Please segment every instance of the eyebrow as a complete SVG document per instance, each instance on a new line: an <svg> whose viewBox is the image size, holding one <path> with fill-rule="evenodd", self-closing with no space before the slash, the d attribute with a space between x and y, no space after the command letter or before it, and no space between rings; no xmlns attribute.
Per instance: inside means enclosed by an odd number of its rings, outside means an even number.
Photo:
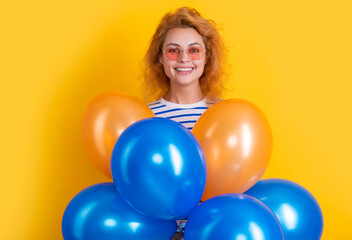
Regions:
<svg viewBox="0 0 352 240"><path fill-rule="evenodd" d="M198 45L203 46L198 42L194 42L188 45L189 46ZM167 46L171 45L180 46L179 44L171 42L172 43L167 44Z"/></svg>

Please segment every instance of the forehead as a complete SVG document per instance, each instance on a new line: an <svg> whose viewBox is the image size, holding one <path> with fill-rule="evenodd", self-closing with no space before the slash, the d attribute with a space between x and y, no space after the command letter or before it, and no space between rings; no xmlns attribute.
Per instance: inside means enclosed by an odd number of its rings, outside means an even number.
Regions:
<svg viewBox="0 0 352 240"><path fill-rule="evenodd" d="M163 45L166 46L171 43L173 43L182 46L187 46L194 43L198 43L202 46L204 46L204 43L203 38L195 29L191 28L172 28L167 32L164 43Z"/></svg>

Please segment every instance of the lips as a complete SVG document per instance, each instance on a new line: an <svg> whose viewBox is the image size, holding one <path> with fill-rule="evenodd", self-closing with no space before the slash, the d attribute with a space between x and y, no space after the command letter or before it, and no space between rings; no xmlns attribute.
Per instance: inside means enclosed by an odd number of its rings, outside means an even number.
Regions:
<svg viewBox="0 0 352 240"><path fill-rule="evenodd" d="M177 74L182 75L188 75L192 73L195 68L193 67L179 67L175 68L175 69L177 73Z"/></svg>
<svg viewBox="0 0 352 240"><path fill-rule="evenodd" d="M194 69L191 67L185 67L181 68L176 68L175 67L176 71L184 72L191 71Z"/></svg>
<svg viewBox="0 0 352 240"><path fill-rule="evenodd" d="M194 69L194 67L178 67L180 68L175 68L177 74L183 76L184 76L192 74L192 73Z"/></svg>

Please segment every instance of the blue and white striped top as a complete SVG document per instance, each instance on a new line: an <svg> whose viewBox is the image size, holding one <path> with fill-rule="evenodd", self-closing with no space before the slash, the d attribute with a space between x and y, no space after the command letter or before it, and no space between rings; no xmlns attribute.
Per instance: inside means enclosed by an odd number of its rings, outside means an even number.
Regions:
<svg viewBox="0 0 352 240"><path fill-rule="evenodd" d="M192 130L196 122L199 118L208 108L214 104L214 103L207 101L207 98L205 98L201 101L196 103L190 104L179 104L167 101L163 97L158 100L153 102L148 104L148 105L155 115L157 117L161 117L169 119L177 122L181 124L187 128L187 129Z"/></svg>

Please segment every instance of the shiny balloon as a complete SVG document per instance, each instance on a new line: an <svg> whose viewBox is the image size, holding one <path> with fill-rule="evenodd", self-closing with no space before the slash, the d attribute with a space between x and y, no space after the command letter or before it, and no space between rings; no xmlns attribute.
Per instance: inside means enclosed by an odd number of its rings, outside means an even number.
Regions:
<svg viewBox="0 0 352 240"><path fill-rule="evenodd" d="M83 190L74 197L66 208L62 221L62 233L65 240L97 240L101 239L106 240L141 240L163 240L170 239L174 234L176 227L176 222L174 221L151 218L138 212L126 203L119 195L113 183L103 183L94 185Z"/></svg>
<svg viewBox="0 0 352 240"><path fill-rule="evenodd" d="M208 109L199 119L194 126L193 133L199 141L203 149L206 158L207 166L207 181L203 199L204 200L220 194L231 193L242 193L255 184L263 174L269 162L272 150L272 136L271 129L268 122L262 112L254 105L247 101L239 99L230 99L219 102Z"/></svg>
<svg viewBox="0 0 352 240"><path fill-rule="evenodd" d="M166 219L180 219L188 216L193 209L198 205L204 190L206 179L206 169L204 155L200 146L196 139L190 131L177 122L163 118L149 118L138 122L128 127L118 140L114 148L111 161L113 180L118 190L125 200L138 210L148 215L159 218Z"/></svg>
<svg viewBox="0 0 352 240"><path fill-rule="evenodd" d="M323 217L321 209L318 203L311 193L310 193L304 188L298 184L288 180L280 179L266 179L261 180L245 193L256 198L261 201L273 211L279 220L284 232L285 240L295 240L299 239L306 240L319 240L321 237L323 229Z"/></svg>
<svg viewBox="0 0 352 240"><path fill-rule="evenodd" d="M184 238L186 240L213 240L217 239L226 240L262 240L266 239L271 240L282 240L284 239L281 227L277 219L270 209L258 200L252 197L242 194L224 194L210 199L204 202L192 213L187 222Z"/></svg>
<svg viewBox="0 0 352 240"><path fill-rule="evenodd" d="M85 111L82 123L82 138L84 148L93 164L105 175L110 178L112 178L110 164L112 150L116 141L122 132L130 125L135 122L145 118L154 117L153 113L147 105L137 98L128 94L119 92L107 92L98 96L91 101Z"/></svg>

